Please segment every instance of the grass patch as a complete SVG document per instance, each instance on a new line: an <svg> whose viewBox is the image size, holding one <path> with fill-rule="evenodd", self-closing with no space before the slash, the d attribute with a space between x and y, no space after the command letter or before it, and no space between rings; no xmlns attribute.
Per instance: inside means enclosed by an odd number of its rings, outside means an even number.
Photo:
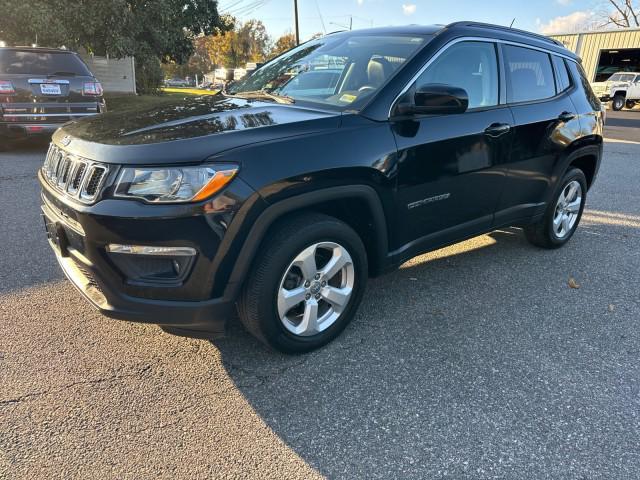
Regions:
<svg viewBox="0 0 640 480"><path fill-rule="evenodd" d="M104 94L108 112L118 112L142 109L162 106L176 101L185 97L185 94L166 93L162 93L157 95L132 95Z"/></svg>

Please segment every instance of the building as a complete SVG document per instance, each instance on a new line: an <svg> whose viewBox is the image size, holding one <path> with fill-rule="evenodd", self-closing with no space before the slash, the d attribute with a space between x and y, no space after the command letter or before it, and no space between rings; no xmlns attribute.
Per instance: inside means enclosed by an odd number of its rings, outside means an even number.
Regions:
<svg viewBox="0 0 640 480"><path fill-rule="evenodd" d="M605 80L614 73L621 71L629 71L640 72L640 29L621 29L617 30L608 30L552 35L551 37L563 43L566 47L582 58L583 65L590 81L593 82Z"/></svg>

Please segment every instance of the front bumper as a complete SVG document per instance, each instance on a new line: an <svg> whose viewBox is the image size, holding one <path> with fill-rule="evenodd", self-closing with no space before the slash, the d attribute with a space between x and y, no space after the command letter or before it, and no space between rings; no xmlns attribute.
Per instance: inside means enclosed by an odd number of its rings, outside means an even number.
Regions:
<svg viewBox="0 0 640 480"><path fill-rule="evenodd" d="M226 320L235 315L235 299L237 289L228 287L222 276L218 255L225 231L221 226L230 224L242 199L252 194L252 190L240 181L233 182L229 188L230 192L223 192L215 200L201 206L169 205L163 206L145 205L135 201L105 200L92 205L74 205L72 201L53 189L39 172L39 178L42 189L42 212L50 244L65 275L90 303L110 318L156 324L171 332L191 336L215 336L223 334ZM187 277L178 284L142 284L130 281L104 248L111 243L158 246L179 244L195 248L198 253Z"/></svg>
<svg viewBox="0 0 640 480"><path fill-rule="evenodd" d="M205 301L169 301L142 299L125 295L112 289L96 275L96 266L76 251L70 251L66 256L62 255L57 247L52 245L58 262L65 275L83 296L103 314L111 318L129 321L158 324L169 331L188 334L192 331L195 337L205 333L212 336L221 336L224 332L226 319L233 316L235 311L234 302L222 298Z"/></svg>

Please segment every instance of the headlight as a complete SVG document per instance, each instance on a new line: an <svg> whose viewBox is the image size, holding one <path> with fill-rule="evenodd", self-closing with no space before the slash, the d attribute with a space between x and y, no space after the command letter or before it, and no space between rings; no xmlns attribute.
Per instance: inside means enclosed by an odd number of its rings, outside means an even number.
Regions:
<svg viewBox="0 0 640 480"><path fill-rule="evenodd" d="M208 198L220 190L233 179L238 169L237 165L226 164L192 167L124 167L119 176L114 196L120 197L137 198L153 203L197 202Z"/></svg>

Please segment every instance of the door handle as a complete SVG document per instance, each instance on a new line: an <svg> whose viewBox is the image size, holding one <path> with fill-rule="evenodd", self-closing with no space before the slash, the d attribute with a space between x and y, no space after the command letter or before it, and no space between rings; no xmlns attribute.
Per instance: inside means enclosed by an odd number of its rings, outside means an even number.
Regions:
<svg viewBox="0 0 640 480"><path fill-rule="evenodd" d="M558 116L558 120L559 120L563 122L568 122L576 118L576 114L571 112L565 112L567 111L563 112Z"/></svg>
<svg viewBox="0 0 640 480"><path fill-rule="evenodd" d="M489 136L494 137L498 137L507 133L511 130L511 125L504 123L494 123L485 129L484 133Z"/></svg>

